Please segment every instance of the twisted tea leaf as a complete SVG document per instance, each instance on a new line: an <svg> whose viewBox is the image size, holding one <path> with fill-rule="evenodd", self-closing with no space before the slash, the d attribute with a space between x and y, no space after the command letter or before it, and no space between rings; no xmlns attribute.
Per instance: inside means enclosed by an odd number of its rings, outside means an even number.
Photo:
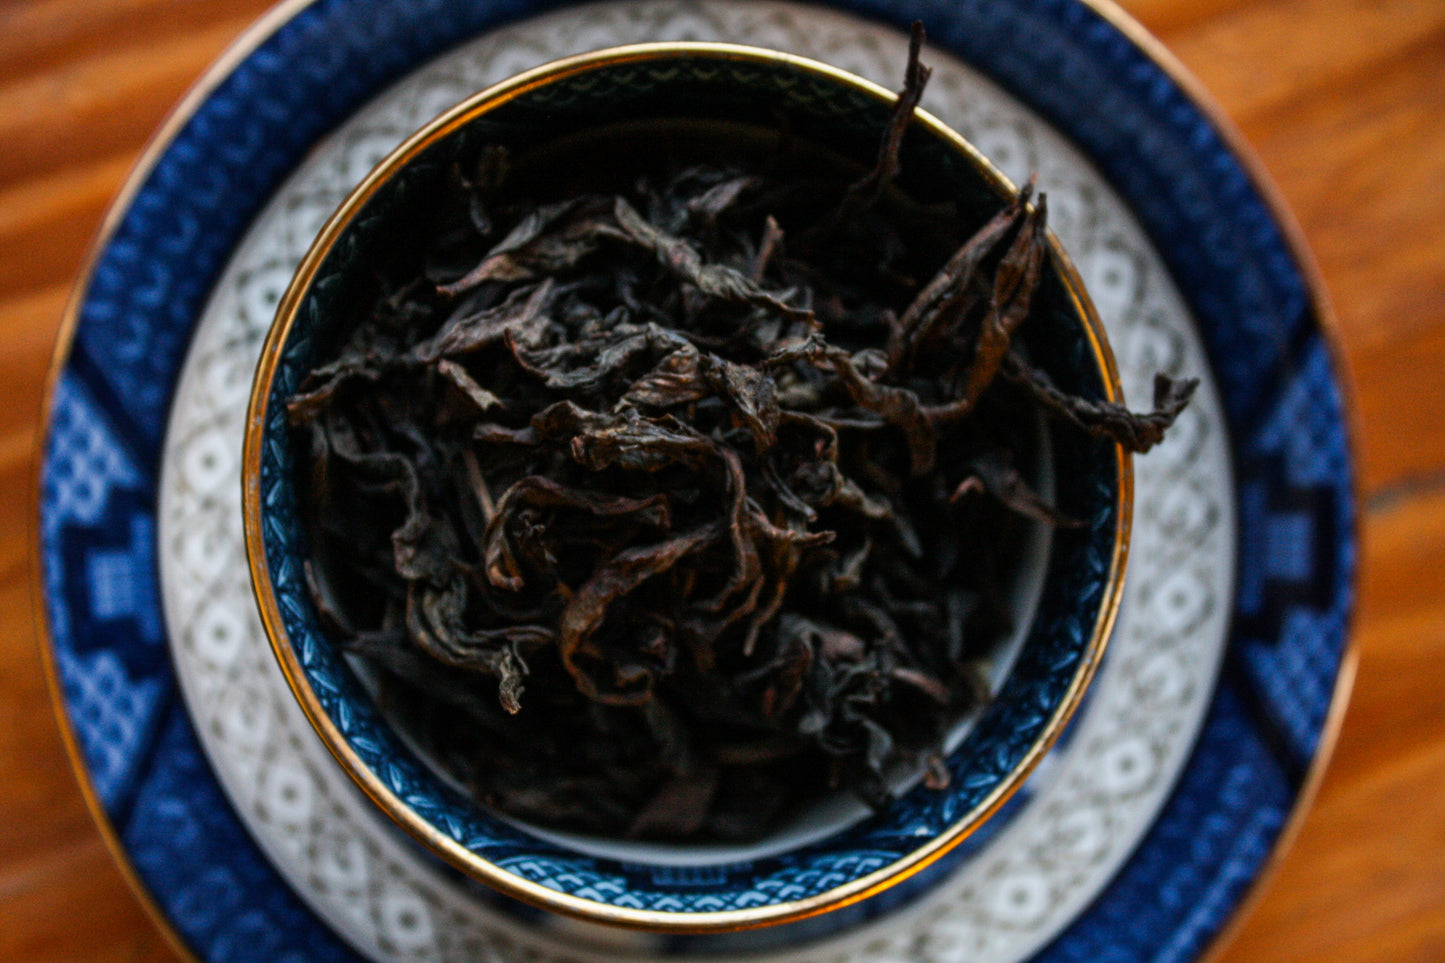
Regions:
<svg viewBox="0 0 1445 963"><path fill-rule="evenodd" d="M1031 396L1050 412L1093 434L1108 437L1132 453L1146 453L1163 440L1165 433L1183 411L1199 384L1199 379L1175 380L1163 374L1156 374L1154 384L1153 411L1137 415L1121 405L1104 402L1096 402L1068 395L1055 387L1046 372L1029 365L1013 353L1004 358L1002 372L1008 380L1026 389Z"/></svg>

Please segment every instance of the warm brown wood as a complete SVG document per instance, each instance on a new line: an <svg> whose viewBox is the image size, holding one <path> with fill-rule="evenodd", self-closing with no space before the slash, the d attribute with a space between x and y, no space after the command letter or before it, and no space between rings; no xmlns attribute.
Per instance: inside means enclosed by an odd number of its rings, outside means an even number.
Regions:
<svg viewBox="0 0 1445 963"><path fill-rule="evenodd" d="M1252 912L1218 958L1221 963L1388 963L1445 960L1445 657L1445 431L1435 430L1445 408L1445 29L1445 6L1433 0L1125 0L1129 8L1196 74L1259 154L1311 243L1339 316L1339 338L1353 376L1365 501L1365 537L1357 635L1361 663L1356 695L1316 806ZM51 714L32 622L30 540L32 452L48 355L68 290L111 195L170 105L266 4L256 0L0 0L0 491L0 731L0 959L36 961L150 961L172 955L113 865L82 801Z"/></svg>

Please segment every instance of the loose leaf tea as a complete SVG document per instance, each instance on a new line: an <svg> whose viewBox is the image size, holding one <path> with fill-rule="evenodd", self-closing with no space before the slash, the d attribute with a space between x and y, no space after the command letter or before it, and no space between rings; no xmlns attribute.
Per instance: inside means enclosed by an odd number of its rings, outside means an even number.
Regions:
<svg viewBox="0 0 1445 963"><path fill-rule="evenodd" d="M894 187L906 130L927 79L915 30L904 86L871 171L815 170L781 135L771 156L726 162L643 165L617 189L549 194L506 149L490 146L454 169L437 230L407 271L383 269L382 291L288 404L302 469L312 597L338 644L371 666L387 714L445 770L495 809L542 824L629 838L755 840L808 800L840 788L882 807L899 766L923 765L930 786L947 784L942 744L951 726L988 697L982 665L1010 629L1007 593L1031 524L1078 525L1035 489L1039 418L1056 418L1140 452L1158 442L1194 387L1160 378L1153 412L1142 415L1063 393L1014 344L1031 317L1048 256L1045 199L1028 187L971 236L960 238L954 211L913 203Z"/></svg>

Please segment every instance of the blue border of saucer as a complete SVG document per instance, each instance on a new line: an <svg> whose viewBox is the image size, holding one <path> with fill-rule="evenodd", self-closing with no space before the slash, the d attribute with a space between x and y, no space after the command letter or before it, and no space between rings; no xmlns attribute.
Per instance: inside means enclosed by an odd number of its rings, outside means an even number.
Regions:
<svg viewBox="0 0 1445 963"><path fill-rule="evenodd" d="M1150 235L1197 320L1224 400L1232 440L1240 546L1225 672L1180 783L1126 865L1083 914L1035 958L1049 963L1183 961L1196 958L1223 929L1274 850L1314 772L1346 653L1357 552L1353 482L1344 401L1310 278L1256 181L1207 112L1155 58L1106 15L1078 0L836 0L837 8L901 26L921 18L933 41L994 78L1072 138L1116 187ZM41 473L40 542L43 599L63 707L91 789L134 872L170 926L201 960L355 960L356 954L303 904L253 842L209 769L177 688L161 617L156 535L157 483L165 422L190 335L207 296L252 218L315 141L392 81L439 52L499 24L560 6L548 0L315 0L295 7L224 73L173 130L105 238L76 305L72 338L52 390Z"/></svg>

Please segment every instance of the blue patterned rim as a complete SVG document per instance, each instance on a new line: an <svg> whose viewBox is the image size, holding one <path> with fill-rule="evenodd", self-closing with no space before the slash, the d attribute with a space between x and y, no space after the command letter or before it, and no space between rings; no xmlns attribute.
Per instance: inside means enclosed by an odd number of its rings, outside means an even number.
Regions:
<svg viewBox="0 0 1445 963"><path fill-rule="evenodd" d="M1357 552L1353 479L1343 401L1321 321L1324 309L1279 221L1234 148L1177 79L1109 18L1079 0L894 0L838 0L836 7L900 26L922 18L933 41L990 75L1071 137L1115 185L1148 231L1199 323L1227 409L1237 481L1240 550L1226 670L1180 784L1129 862L1084 914L1038 956L1044 961L1182 961L1194 958L1219 934L1270 857L1317 766L1345 653ZM415 64L482 30L559 5L523 0L314 0L288 9L223 71L153 158L99 251L74 317L72 339L53 388L41 475L40 554L52 656L85 777L139 880L185 945L206 960L295 957L353 961L357 956L302 904L249 838L207 766L177 691L161 621L155 538L156 483L164 424L190 332L215 281L252 216L318 137Z"/></svg>
<svg viewBox="0 0 1445 963"><path fill-rule="evenodd" d="M1128 524L1117 506L1132 499L1130 460L1115 446L1062 425L1051 429L1054 470L1072 483L1058 494L1060 509L1088 525L1054 532L1038 612L1005 686L946 761L953 777L946 791L918 786L879 814L819 840L721 864L651 865L642 854L627 863L545 841L485 811L444 783L393 732L322 628L300 568L306 553L285 404L356 309L353 292L366 286L441 179L482 143L535 146L595 124L674 116L682 104L689 117L747 120L786 110L791 133L869 162L890 103L805 61L737 47L667 45L657 49L633 48L517 77L514 97L483 93L479 106L431 122L437 137L418 150L403 146L380 166L387 177L373 189L363 185L343 207L346 225L331 224L301 266L263 351L246 439L246 528L263 617L289 682L324 739L360 785L396 820L448 861L517 897L565 913L645 928L708 931L763 925L835 908L851 895L894 885L956 845L1011 795L1065 725L1096 666L1117 607ZM1072 295L1063 260L1053 260L1036 304L1042 317L1024 333L1032 356L1064 390L1104 399L1118 387L1096 317ZM903 189L957 200L963 217L982 225L1011 194L1002 178L932 123L919 123L904 142Z"/></svg>

